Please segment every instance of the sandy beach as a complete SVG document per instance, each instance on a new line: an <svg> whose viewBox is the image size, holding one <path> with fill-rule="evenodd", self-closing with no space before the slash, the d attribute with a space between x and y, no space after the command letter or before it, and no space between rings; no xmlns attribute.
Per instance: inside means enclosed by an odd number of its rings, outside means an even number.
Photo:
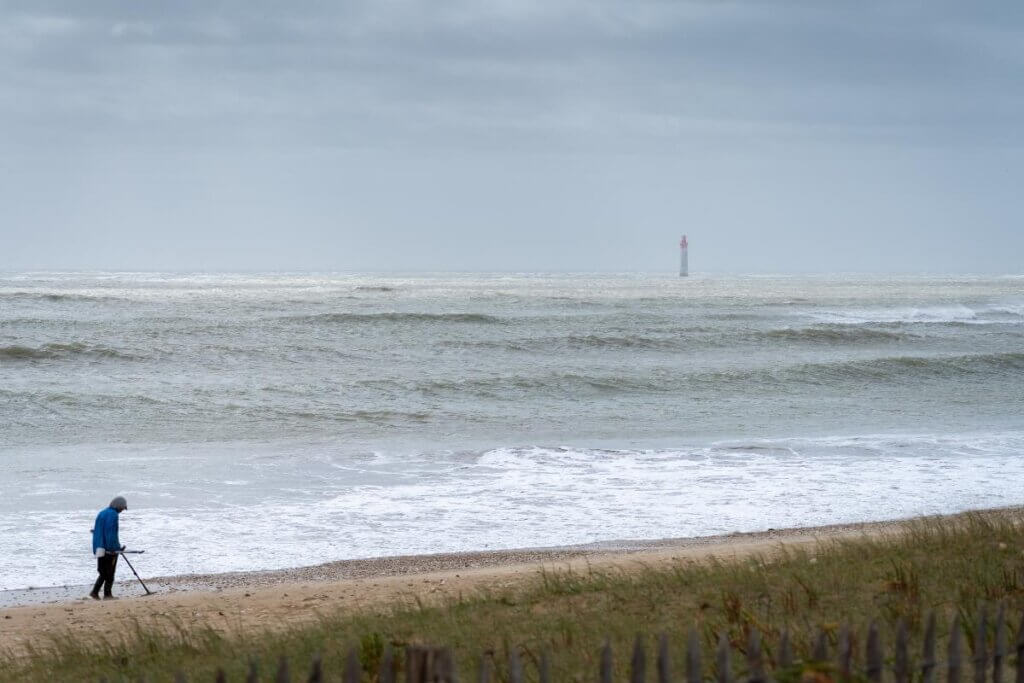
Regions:
<svg viewBox="0 0 1024 683"><path fill-rule="evenodd" d="M632 571L647 567L661 567L680 562L738 558L756 554L771 554L783 548L811 547L820 542L846 538L897 533L906 528L908 520L779 530L709 537L635 541L571 547L349 560L287 570L155 578L146 582L155 593L147 597L125 566L120 567L117 587L121 600L101 603L82 598L88 590L83 586L49 590L7 592L6 603L51 600L46 604L24 604L0 610L0 641L16 651L29 642L37 644L65 634L84 635L113 622L135 621L141 624L172 623L207 626L223 632L283 628L338 609L359 609L412 599L433 600L477 591L513 589L545 569L609 569Z"/></svg>

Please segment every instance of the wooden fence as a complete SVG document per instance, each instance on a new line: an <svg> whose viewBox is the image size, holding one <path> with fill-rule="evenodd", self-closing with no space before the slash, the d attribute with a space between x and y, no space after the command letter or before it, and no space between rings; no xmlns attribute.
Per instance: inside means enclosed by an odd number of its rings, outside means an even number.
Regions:
<svg viewBox="0 0 1024 683"><path fill-rule="evenodd" d="M955 683L1024 683L1024 613L1021 617L1011 651L1008 647L1008 630L1005 606L1000 605L992 625L983 607L971 624L964 623L958 614L953 620L942 660L939 656L934 613L926 621L920 659L913 660L906 624L899 624L891 649L886 646L876 624L869 625L862 653L858 653L858 641L845 625L832 635L819 630L810 653L800 660L794 654L789 633L783 630L776 647L767 653L756 630L749 631L744 644L735 647L724 632L719 638L709 668L713 675L705 676L704 654L697 631L691 630L685 646L684 677L674 677L669 639L662 634L650 669L643 638L638 636L629 661L629 683L768 683L775 680L809 683L853 682L934 683L938 680ZM406 646L397 652L388 646L371 681L381 683L457 683L457 667L451 647ZM480 656L475 680L481 683L522 683L526 680L552 683L549 658L545 652L527 673L517 650L511 650L506 667L498 676L491 656ZM270 680L280 683L303 681L318 683L325 680L321 658L316 658L307 672L294 679L288 658L281 658ZM344 683L361 683L365 678L357 649L348 652L341 676ZM613 650L606 644L600 653L596 680L600 683L613 683ZM254 662L244 680L248 683L264 680ZM220 670L214 680L225 683L228 677ZM965 657L965 638L969 640L970 658ZM177 674L177 683L188 683L185 675ZM737 664L744 675L736 676Z"/></svg>

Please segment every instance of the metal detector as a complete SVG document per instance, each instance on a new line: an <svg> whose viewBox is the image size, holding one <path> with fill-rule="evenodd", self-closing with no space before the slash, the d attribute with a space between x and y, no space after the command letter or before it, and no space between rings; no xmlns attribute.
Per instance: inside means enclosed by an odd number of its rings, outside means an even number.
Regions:
<svg viewBox="0 0 1024 683"><path fill-rule="evenodd" d="M146 596L154 594L148 588L136 571L128 559L126 554L141 554L145 552L144 550L120 550L115 553L121 555L137 579L144 589Z"/></svg>

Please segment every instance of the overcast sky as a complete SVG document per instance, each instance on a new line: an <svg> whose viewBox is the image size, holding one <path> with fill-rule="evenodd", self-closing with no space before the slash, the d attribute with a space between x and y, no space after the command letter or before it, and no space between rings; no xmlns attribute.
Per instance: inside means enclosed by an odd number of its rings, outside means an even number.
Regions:
<svg viewBox="0 0 1024 683"><path fill-rule="evenodd" d="M929 271L1021 273L1024 258L1024 3L943 1L481 0L272 2L264 0L0 1L0 269L674 270L680 233L689 233L693 271Z"/></svg>

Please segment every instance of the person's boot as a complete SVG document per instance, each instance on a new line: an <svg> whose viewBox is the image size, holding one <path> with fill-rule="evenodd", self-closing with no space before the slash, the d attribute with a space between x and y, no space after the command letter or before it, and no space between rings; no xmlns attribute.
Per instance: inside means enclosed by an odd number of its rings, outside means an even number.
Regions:
<svg viewBox="0 0 1024 683"><path fill-rule="evenodd" d="M118 600L119 598L109 593L108 593L104 595L103 600Z"/></svg>
<svg viewBox="0 0 1024 683"><path fill-rule="evenodd" d="M100 596L98 592L94 590L89 593L89 597L94 600L100 600Z"/></svg>

